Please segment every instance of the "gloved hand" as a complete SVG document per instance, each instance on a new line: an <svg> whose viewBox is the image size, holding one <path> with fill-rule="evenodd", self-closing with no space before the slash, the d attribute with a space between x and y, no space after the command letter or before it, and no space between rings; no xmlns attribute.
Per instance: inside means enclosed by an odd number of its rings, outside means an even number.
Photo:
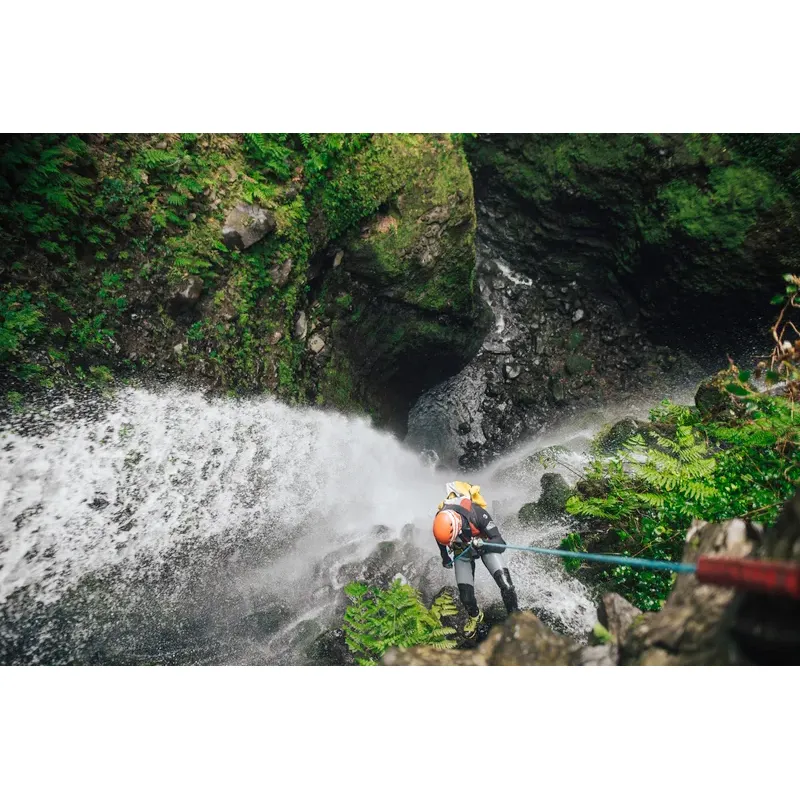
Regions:
<svg viewBox="0 0 800 800"><path fill-rule="evenodd" d="M479 551L483 548L485 543L484 540L478 537L473 537L470 542L470 543L474 549Z"/></svg>
<svg viewBox="0 0 800 800"><path fill-rule="evenodd" d="M452 569L453 567L453 560L448 557L447 558L443 558L442 562L442 566L447 569Z"/></svg>

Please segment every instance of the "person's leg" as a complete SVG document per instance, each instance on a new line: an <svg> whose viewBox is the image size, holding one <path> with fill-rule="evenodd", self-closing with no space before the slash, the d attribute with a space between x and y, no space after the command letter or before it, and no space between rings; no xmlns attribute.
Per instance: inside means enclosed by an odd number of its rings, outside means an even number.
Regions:
<svg viewBox="0 0 800 800"><path fill-rule="evenodd" d="M474 561L470 558L463 558L455 562L454 567L460 598L470 617L474 617L478 615L479 611L474 590L474 572L475 568Z"/></svg>
<svg viewBox="0 0 800 800"><path fill-rule="evenodd" d="M503 555L499 553L486 553L481 556L484 564L494 579L500 589L502 598L508 614L519 610L516 592L508 569L507 569Z"/></svg>

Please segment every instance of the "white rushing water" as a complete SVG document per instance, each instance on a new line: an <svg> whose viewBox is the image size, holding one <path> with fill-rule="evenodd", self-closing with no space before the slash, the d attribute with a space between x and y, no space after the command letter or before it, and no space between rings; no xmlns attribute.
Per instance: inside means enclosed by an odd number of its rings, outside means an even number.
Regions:
<svg viewBox="0 0 800 800"><path fill-rule="evenodd" d="M21 584L35 583L49 596L82 573L131 558L141 552L164 553L180 538L225 540L248 530L278 547L282 537L312 538L323 529L333 545L367 532L374 523L400 528L405 522L422 521L436 499L435 483L413 455L403 450L391 436L372 429L367 421L322 411L293 409L269 399L255 401L207 400L199 393L178 390L152 391L128 389L121 391L115 408L99 421L78 421L58 426L43 436L4 435L0 477L3 552L0 556L0 601Z"/></svg>
<svg viewBox="0 0 800 800"><path fill-rule="evenodd" d="M377 540L400 540L403 527L419 547L420 570L436 566L432 579L442 586L453 582L453 573L438 568L438 554L429 526L449 476L364 419L307 408L291 408L269 398L252 400L206 399L201 393L169 387L159 391L125 388L103 409L79 409L83 401L62 403L34 418L16 418L0 436L0 607L16 593L27 592L25 603L56 604L90 576L111 574L126 592L142 591L150 574L159 573L159 592L167 587L178 616L208 602L247 615L249 598L266 592L270 599L255 605L279 601L289 606L294 624L341 601L340 584L331 585L331 564L358 563L374 550ZM522 605L542 609L575 634L584 634L594 621L594 607L586 589L555 564L519 553L510 558ZM517 508L538 492L538 477L532 474L529 486L500 479L498 469L466 477L483 485L510 542L556 544L565 531L522 529L515 521ZM500 599L489 573L478 565L476 589L483 603ZM272 649L264 646L248 659L270 661ZM91 621L79 615L78 622L91 628Z"/></svg>

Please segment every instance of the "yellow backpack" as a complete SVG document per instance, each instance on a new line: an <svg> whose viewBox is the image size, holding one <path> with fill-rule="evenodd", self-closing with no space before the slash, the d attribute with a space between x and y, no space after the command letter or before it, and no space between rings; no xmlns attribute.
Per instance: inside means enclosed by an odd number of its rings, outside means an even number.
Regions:
<svg viewBox="0 0 800 800"><path fill-rule="evenodd" d="M480 486L461 481L456 481L446 484L447 495L445 500L440 503L438 508L441 509L447 501L461 497L469 497L472 501L487 510L487 502L480 493Z"/></svg>

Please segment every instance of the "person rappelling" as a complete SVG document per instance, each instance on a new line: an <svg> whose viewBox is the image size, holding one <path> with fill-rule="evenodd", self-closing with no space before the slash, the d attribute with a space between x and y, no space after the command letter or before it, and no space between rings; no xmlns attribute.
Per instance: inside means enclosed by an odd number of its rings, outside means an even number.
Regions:
<svg viewBox="0 0 800 800"><path fill-rule="evenodd" d="M433 534L441 553L443 567L450 569L455 567L455 575L461 601L468 613L468 620L463 628L466 639L476 637L478 626L485 618L477 603L474 588L475 564L478 555L498 586L507 612L511 613L519 610L516 592L503 555L506 544L497 526L486 509L486 502L480 493L480 487L457 481L446 484L446 499L441 503L433 521Z"/></svg>

